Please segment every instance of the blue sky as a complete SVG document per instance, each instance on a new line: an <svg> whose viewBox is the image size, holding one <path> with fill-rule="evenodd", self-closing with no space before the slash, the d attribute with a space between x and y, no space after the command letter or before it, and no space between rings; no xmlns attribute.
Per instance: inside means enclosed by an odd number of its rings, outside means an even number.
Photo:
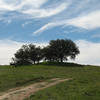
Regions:
<svg viewBox="0 0 100 100"><path fill-rule="evenodd" d="M29 43L35 43L38 45L43 45L47 44L50 40L59 38L62 39L70 39L76 42L80 49L81 53L77 58L75 62L81 63L84 64L91 64L100 65L100 52L99 54L100 46L100 0L19 0L0 0L0 46L1 44L0 51L0 56L1 54L0 60L0 64L8 64L10 60L10 59L16 51L22 44ZM92 57L93 59L90 58Z"/></svg>

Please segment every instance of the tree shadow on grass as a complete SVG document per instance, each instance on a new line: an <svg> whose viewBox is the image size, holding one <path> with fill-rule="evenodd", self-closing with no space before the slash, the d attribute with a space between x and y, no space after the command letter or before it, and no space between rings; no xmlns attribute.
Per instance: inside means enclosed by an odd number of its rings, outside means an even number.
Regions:
<svg viewBox="0 0 100 100"><path fill-rule="evenodd" d="M84 67L84 65L79 64L75 63L63 62L64 63L58 62L44 62L40 63L42 65L55 66L68 67Z"/></svg>

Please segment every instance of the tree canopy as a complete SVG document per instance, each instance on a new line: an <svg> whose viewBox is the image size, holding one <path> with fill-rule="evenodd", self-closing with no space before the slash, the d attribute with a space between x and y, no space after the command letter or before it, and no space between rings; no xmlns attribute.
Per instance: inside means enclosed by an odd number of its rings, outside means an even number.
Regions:
<svg viewBox="0 0 100 100"><path fill-rule="evenodd" d="M69 59L67 58L74 59L75 59L76 55L78 55L80 53L79 49L75 43L71 40L65 39L58 39L56 40L51 40L48 45L43 48L39 47L41 46L35 47L37 46L33 44L23 45L14 55L14 59L13 57L11 65L12 64L17 65L21 65L32 64L39 63L41 61L46 60L44 61L60 62L66 61Z"/></svg>
<svg viewBox="0 0 100 100"><path fill-rule="evenodd" d="M80 52L78 48L75 43L71 40L64 39L66 40L62 39L61 40L59 39L55 40L51 40L48 46L49 47L44 48L45 50L44 49L45 53L44 51L46 59L53 61L63 62L64 61L68 60L68 57L72 58L70 59L75 59L76 55L78 55Z"/></svg>

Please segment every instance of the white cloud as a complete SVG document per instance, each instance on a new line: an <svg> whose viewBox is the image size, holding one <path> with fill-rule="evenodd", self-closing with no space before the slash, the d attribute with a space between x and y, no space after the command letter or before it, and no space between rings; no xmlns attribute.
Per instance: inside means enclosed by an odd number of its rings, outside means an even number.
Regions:
<svg viewBox="0 0 100 100"><path fill-rule="evenodd" d="M53 28L59 26L66 25L67 21L66 23L66 20L61 21L51 22L43 26L39 29L34 32L33 34L38 34L42 32L51 28Z"/></svg>
<svg viewBox="0 0 100 100"><path fill-rule="evenodd" d="M66 24L69 25L67 24L72 25L78 27L80 27L86 29L91 29L100 28L100 10L96 11L95 11L91 13L87 14L86 15L75 18L69 20Z"/></svg>
<svg viewBox="0 0 100 100"><path fill-rule="evenodd" d="M10 1L6 0L1 0L0 3L0 10L5 10L10 11L19 10L31 8L31 9L34 8L38 8L43 4L47 2L47 0L23 0L25 1L21 0L20 1L12 0L8 0Z"/></svg>
<svg viewBox="0 0 100 100"><path fill-rule="evenodd" d="M12 60L11 59L16 51L17 50L19 49L22 44L23 43L14 42L16 41L6 40L0 40L0 64L3 64L1 65L6 64L10 64L8 63Z"/></svg>
<svg viewBox="0 0 100 100"><path fill-rule="evenodd" d="M86 15L71 19L66 19L53 22L51 22L45 25L33 33L36 34L40 33L48 29L53 28L58 26L62 26L66 27L69 26L73 26L85 29L85 30L89 30L93 29L100 28L100 10L98 11L97 11L90 13Z"/></svg>
<svg viewBox="0 0 100 100"><path fill-rule="evenodd" d="M45 25L39 29L34 32L33 34L37 34L42 32L55 26L57 25L54 23L49 23Z"/></svg>
<svg viewBox="0 0 100 100"><path fill-rule="evenodd" d="M69 4L70 3L62 2L61 4L57 5L54 7L50 6L52 7L46 7L48 8L40 7L44 4L47 3L48 0L26 0L22 1L24 0L19 1L13 0L9 0L9 3L8 0L1 0L0 3L0 11L2 11L6 13L8 10L9 12L12 11L20 12L21 14L25 14L34 18L40 18L52 16L57 14L61 12L67 8Z"/></svg>
<svg viewBox="0 0 100 100"><path fill-rule="evenodd" d="M34 16L32 17L36 17L39 18L52 16L57 14L61 12L67 8L68 4L64 3L61 4L57 6L59 7L51 8L46 8L48 9L44 8L46 9L40 8L42 9L29 9L21 12L25 13L23 14L28 14Z"/></svg>
<svg viewBox="0 0 100 100"><path fill-rule="evenodd" d="M77 57L75 61L75 62L83 64L87 64L96 65L100 65L100 43L94 43L89 41L83 40L80 40L76 41L76 43L78 46L80 50L80 55L78 56Z"/></svg>

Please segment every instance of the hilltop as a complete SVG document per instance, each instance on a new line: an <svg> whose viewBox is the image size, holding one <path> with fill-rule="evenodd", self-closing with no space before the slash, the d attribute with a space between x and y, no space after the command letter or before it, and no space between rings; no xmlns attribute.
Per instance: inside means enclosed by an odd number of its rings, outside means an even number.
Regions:
<svg viewBox="0 0 100 100"><path fill-rule="evenodd" d="M0 94L2 94L2 92L6 92L10 90L11 89L20 87L25 86L25 87L31 84L35 84L34 83L47 81L54 78L69 79L71 78L72 80L67 81L48 88L40 91L27 98L27 100L47 100L51 99L56 100L76 100L74 99L81 100L99 100L100 98L100 77L100 67L93 66L89 66L77 64L71 63L55 63L51 62L53 63L43 63L34 65L24 66L20 66L16 67L12 66L0 66Z"/></svg>

